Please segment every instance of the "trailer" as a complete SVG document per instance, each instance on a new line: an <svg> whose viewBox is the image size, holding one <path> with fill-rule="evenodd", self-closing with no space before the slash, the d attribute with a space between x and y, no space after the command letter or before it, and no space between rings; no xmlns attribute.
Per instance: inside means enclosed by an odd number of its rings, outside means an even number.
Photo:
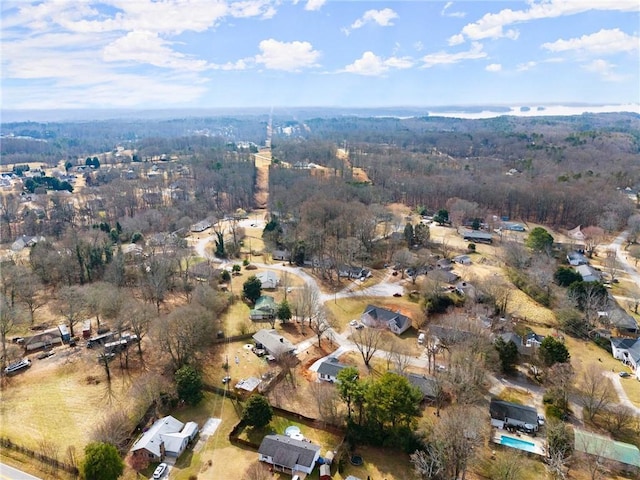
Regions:
<svg viewBox="0 0 640 480"><path fill-rule="evenodd" d="M62 324L58 326L58 327L62 341L63 343L67 343L70 341L71 337L69 330L67 326L63 324Z"/></svg>
<svg viewBox="0 0 640 480"><path fill-rule="evenodd" d="M114 332L109 332L89 338L86 346L90 349L96 346L103 345L111 340L114 336Z"/></svg>

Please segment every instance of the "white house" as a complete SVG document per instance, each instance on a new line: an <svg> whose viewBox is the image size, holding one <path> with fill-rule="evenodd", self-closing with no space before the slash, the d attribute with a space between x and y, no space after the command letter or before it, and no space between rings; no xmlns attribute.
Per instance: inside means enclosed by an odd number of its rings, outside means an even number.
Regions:
<svg viewBox="0 0 640 480"><path fill-rule="evenodd" d="M132 456L144 456L151 461L162 461L165 456L178 457L182 454L188 445L195 437L198 432L198 425L194 422L183 423L171 416L166 416L156 421L142 436L138 438L131 449Z"/></svg>
<svg viewBox="0 0 640 480"><path fill-rule="evenodd" d="M576 271L581 275L584 282L597 282L601 280L601 276L599 272L590 266L588 265L580 265L576 267Z"/></svg>
<svg viewBox="0 0 640 480"><path fill-rule="evenodd" d="M261 281L261 287L264 289L273 289L277 288L280 280L276 273L272 271L264 271L256 274L256 278Z"/></svg>
<svg viewBox="0 0 640 480"><path fill-rule="evenodd" d="M307 441L297 440L287 436L278 434L274 435L266 435L263 440L258 450L259 456L259 460L273 465L274 471L279 471L294 475L294 472L302 472L307 474L311 474L320 456L320 446L314 444Z"/></svg>
<svg viewBox="0 0 640 480"><path fill-rule="evenodd" d="M317 374L318 372L318 379L332 383L337 381L337 376L340 371L348 366L341 363L334 357L329 357L322 362L318 367Z"/></svg>
<svg viewBox="0 0 640 480"><path fill-rule="evenodd" d="M636 377L640 380L640 339L612 337L610 339L613 357L620 360L625 364L632 368L635 372Z"/></svg>

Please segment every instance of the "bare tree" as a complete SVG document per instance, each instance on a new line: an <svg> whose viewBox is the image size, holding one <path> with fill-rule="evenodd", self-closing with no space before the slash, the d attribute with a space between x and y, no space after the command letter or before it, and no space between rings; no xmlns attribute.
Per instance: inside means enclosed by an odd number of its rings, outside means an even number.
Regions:
<svg viewBox="0 0 640 480"><path fill-rule="evenodd" d="M603 371L594 364L591 364L584 369L579 379L579 384L577 394L579 401L585 409L589 420L593 422L595 417L603 411L607 409L614 400L613 388L609 379L604 375Z"/></svg>
<svg viewBox="0 0 640 480"><path fill-rule="evenodd" d="M298 363L298 358L293 354L284 350L274 353L275 360L277 364L281 369L283 373L284 378L288 380L291 386L295 387L296 385L295 368Z"/></svg>
<svg viewBox="0 0 640 480"><path fill-rule="evenodd" d="M330 318L325 310L323 306L319 306L317 310L313 316L309 320L309 326L316 336L318 341L318 347L321 347L321 340L324 335L331 329L331 323Z"/></svg>
<svg viewBox="0 0 640 480"><path fill-rule="evenodd" d="M370 361L378 350L382 339L382 331L374 328L367 328L358 329L353 333L352 338L357 348L360 353L367 368L370 368Z"/></svg>
<svg viewBox="0 0 640 480"><path fill-rule="evenodd" d="M87 314L87 305L84 292L79 286L71 286L69 287L64 287L59 290L57 295L58 299L56 305L58 311L64 318L69 327L71 337L75 337L74 330L74 326L84 319Z"/></svg>
<svg viewBox="0 0 640 480"><path fill-rule="evenodd" d="M35 318L35 312L47 304L48 298L44 293L44 287L38 277L31 271L21 266L18 272L19 276L15 279L17 280L15 294L16 299L29 311L30 322L33 326Z"/></svg>
<svg viewBox="0 0 640 480"><path fill-rule="evenodd" d="M527 267L532 259L529 250L527 250L523 243L520 243L513 240L504 241L502 249L503 255L503 260L507 266L519 269L523 269Z"/></svg>
<svg viewBox="0 0 640 480"><path fill-rule="evenodd" d="M342 422L342 417L340 410L341 401L336 388L326 382L318 381L311 383L310 387L312 395L316 403L320 419L329 424L338 425Z"/></svg>
<svg viewBox="0 0 640 480"><path fill-rule="evenodd" d="M432 445L427 445L424 450L417 450L412 454L410 456L410 460L414 467L414 470L418 477L423 480L429 480L441 478L441 474L444 468L443 463L442 452Z"/></svg>
<svg viewBox="0 0 640 480"><path fill-rule="evenodd" d="M594 254L598 245L604 240L605 236L605 232L603 228L595 226L589 226L582 229L585 239L585 249L587 253L590 257Z"/></svg>
<svg viewBox="0 0 640 480"><path fill-rule="evenodd" d="M259 461L256 461L250 465L245 472L242 478L248 480L269 480L272 478L272 474L269 469L264 463Z"/></svg>
<svg viewBox="0 0 640 480"><path fill-rule="evenodd" d="M547 372L546 377L546 381L548 385L547 393L553 397L557 406L559 406L564 412L568 412L569 408L569 398L574 389L574 381L575 373L570 363L555 363Z"/></svg>
<svg viewBox="0 0 640 480"><path fill-rule="evenodd" d="M11 305L3 293L0 297L0 340L2 344L2 357L0 360L3 369L6 364L7 358L7 344L6 346L7 335L12 331L16 324L18 319L17 311Z"/></svg>
<svg viewBox="0 0 640 480"><path fill-rule="evenodd" d="M141 303L137 300L133 300L126 304L124 308L132 333L137 336L137 342L138 354L141 360L143 360L142 342L143 338L147 335L150 329L152 320L156 315L156 312L152 310L152 307Z"/></svg>
<svg viewBox="0 0 640 480"><path fill-rule="evenodd" d="M522 476L524 469L523 462L524 458L522 454L518 453L512 449L505 449L505 451L501 452L496 458L491 467L491 479L496 480L519 480Z"/></svg>
<svg viewBox="0 0 640 480"><path fill-rule="evenodd" d="M130 435L134 426L132 422L125 411L121 409L117 409L106 413L101 420L97 422L91 434L92 441L107 443L114 445L118 450L122 454L126 453Z"/></svg>
<svg viewBox="0 0 640 480"><path fill-rule="evenodd" d="M613 405L606 410L605 419L605 426L608 431L613 434L616 434L632 426L634 423L639 421L632 409L624 405Z"/></svg>

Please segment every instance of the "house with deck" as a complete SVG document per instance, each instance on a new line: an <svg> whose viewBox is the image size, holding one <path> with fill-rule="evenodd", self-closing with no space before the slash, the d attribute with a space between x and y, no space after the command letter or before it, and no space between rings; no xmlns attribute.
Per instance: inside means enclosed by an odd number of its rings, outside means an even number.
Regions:
<svg viewBox="0 0 640 480"><path fill-rule="evenodd" d="M167 416L158 420L136 440L130 451L133 457L143 456L152 462L160 462L167 456L176 458L180 456L191 442L194 440L199 430L197 423L191 422L183 423L171 416Z"/></svg>
<svg viewBox="0 0 640 480"><path fill-rule="evenodd" d="M307 474L311 474L320 456L321 447L308 441L299 440L283 435L276 434L265 436L260 445L258 452L260 461L267 463L273 466L273 470L277 472L283 472L294 476L298 471Z"/></svg>

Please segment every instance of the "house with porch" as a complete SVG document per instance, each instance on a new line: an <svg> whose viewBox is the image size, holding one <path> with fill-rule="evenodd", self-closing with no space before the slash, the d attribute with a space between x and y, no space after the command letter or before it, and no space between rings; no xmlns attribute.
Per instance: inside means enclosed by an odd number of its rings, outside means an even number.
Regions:
<svg viewBox="0 0 640 480"><path fill-rule="evenodd" d="M130 451L133 457L144 457L153 462L160 462L167 456L176 458L180 456L191 442L194 440L199 430L197 423L191 422L183 423L171 416L167 416L158 420L145 432L136 440Z"/></svg>
<svg viewBox="0 0 640 480"><path fill-rule="evenodd" d="M633 369L638 380L640 380L640 338L629 338L611 337L610 340L613 357L621 361L626 365Z"/></svg>
<svg viewBox="0 0 640 480"><path fill-rule="evenodd" d="M274 297L267 295L261 295L256 301L253 309L250 310L250 319L254 321L259 320L268 320L274 318L276 314L277 306Z"/></svg>
<svg viewBox="0 0 640 480"><path fill-rule="evenodd" d="M302 440L297 440L284 435L274 434L276 435L266 435L262 441L258 451L260 461L267 463L273 466L273 471L283 472L294 476L298 471L307 474L311 474L319 458L321 447L310 442Z"/></svg>

